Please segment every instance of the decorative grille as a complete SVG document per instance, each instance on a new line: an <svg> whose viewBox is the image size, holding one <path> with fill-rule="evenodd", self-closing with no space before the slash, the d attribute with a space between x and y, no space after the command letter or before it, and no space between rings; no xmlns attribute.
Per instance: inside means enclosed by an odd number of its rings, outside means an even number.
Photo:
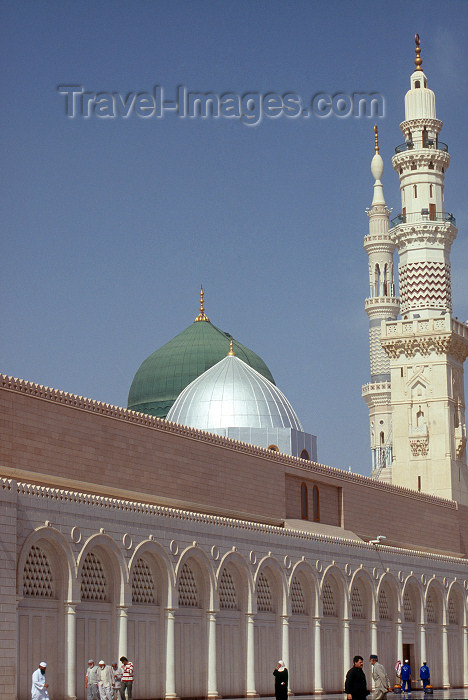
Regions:
<svg viewBox="0 0 468 700"><path fill-rule="evenodd" d="M457 610L453 597L450 597L448 603L448 610L449 624L453 624L454 625L458 624L458 619Z"/></svg>
<svg viewBox="0 0 468 700"><path fill-rule="evenodd" d="M220 608L222 609L239 610L237 593L234 581L230 572L224 567L220 580L219 586Z"/></svg>
<svg viewBox="0 0 468 700"><path fill-rule="evenodd" d="M411 622L415 621L414 611L409 593L406 591L404 595L404 615L405 621Z"/></svg>
<svg viewBox="0 0 468 700"><path fill-rule="evenodd" d="M199 594L195 578L192 570L186 562L181 569L178 588L179 596L179 605L182 607L199 607Z"/></svg>
<svg viewBox="0 0 468 700"><path fill-rule="evenodd" d="M54 598L54 583L48 558L45 552L37 545L33 545L29 552L24 566L23 575L23 596L31 597Z"/></svg>
<svg viewBox="0 0 468 700"><path fill-rule="evenodd" d="M267 578L263 573L260 573L258 580L257 589L257 610L260 612L273 612L271 587Z"/></svg>
<svg viewBox="0 0 468 700"><path fill-rule="evenodd" d="M323 612L324 616L331 616L336 617L337 615L335 598L333 592L330 582L326 581L323 587Z"/></svg>
<svg viewBox="0 0 468 700"><path fill-rule="evenodd" d="M156 604L155 584L151 570L148 564L143 558L139 558L135 564L132 577L132 602L138 604Z"/></svg>
<svg viewBox="0 0 468 700"><path fill-rule="evenodd" d="M356 585L353 589L351 598L352 618L364 618L363 609L363 605L359 588Z"/></svg>
<svg viewBox="0 0 468 700"><path fill-rule="evenodd" d="M430 592L429 592L427 596L426 608L427 616L427 622L431 623L435 623L436 622L436 618L435 609L432 596Z"/></svg>
<svg viewBox="0 0 468 700"><path fill-rule="evenodd" d="M97 555L93 552L89 552L86 556L82 566L81 577L81 600L98 601L104 602L108 600L107 591L107 581L101 561Z"/></svg>
<svg viewBox="0 0 468 700"><path fill-rule="evenodd" d="M379 610L379 618L383 620L390 620L391 616L387 598L386 591L382 589L379 594L378 604Z"/></svg>
<svg viewBox="0 0 468 700"><path fill-rule="evenodd" d="M292 613L302 615L306 613L305 606L305 599L303 589L301 583L296 576L292 582L291 591Z"/></svg>

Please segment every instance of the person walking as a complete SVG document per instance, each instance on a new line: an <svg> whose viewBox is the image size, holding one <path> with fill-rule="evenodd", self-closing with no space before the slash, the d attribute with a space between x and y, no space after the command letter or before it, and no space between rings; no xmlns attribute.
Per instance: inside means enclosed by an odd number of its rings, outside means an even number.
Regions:
<svg viewBox="0 0 468 700"><path fill-rule="evenodd" d="M408 660L406 660L401 668L402 692L407 692L411 695L411 668Z"/></svg>
<svg viewBox="0 0 468 700"><path fill-rule="evenodd" d="M357 654L353 659L353 665L346 674L345 687L345 692L347 695L347 700L364 700L369 695L369 691L367 687L367 682L365 674L363 670L363 657Z"/></svg>
<svg viewBox="0 0 468 700"><path fill-rule="evenodd" d="M397 684L401 684L401 671L402 665L401 660L397 660L396 664L395 665L395 671L397 680Z"/></svg>
<svg viewBox="0 0 468 700"><path fill-rule="evenodd" d="M48 691L48 685L46 681L45 675L47 666L46 662L42 661L39 665L38 669L32 674L32 681L31 696L32 700L44 700L49 698Z"/></svg>
<svg viewBox="0 0 468 700"><path fill-rule="evenodd" d="M106 665L103 660L99 661L98 680L98 684L100 696L101 700L113 700L113 695L112 691L113 689L114 675L111 665Z"/></svg>
<svg viewBox="0 0 468 700"><path fill-rule="evenodd" d="M272 674L275 676L275 696L276 700L286 700L288 693L288 671L283 662L285 661L279 660Z"/></svg>
<svg viewBox="0 0 468 700"><path fill-rule="evenodd" d="M121 700L125 700L125 691L127 691L127 696L128 700L132 700L133 674L133 663L129 661L125 656L119 657L123 668L123 672L120 691Z"/></svg>
<svg viewBox="0 0 468 700"><path fill-rule="evenodd" d="M99 700L98 679L98 666L96 666L93 659L89 659L88 664L88 668L86 672L85 681L85 687L87 695L87 700Z"/></svg>
<svg viewBox="0 0 468 700"><path fill-rule="evenodd" d="M384 666L378 662L378 655L370 655L370 662L372 666L372 677L375 685L375 689L372 695L372 700L386 700L387 693L392 691L390 684L390 680Z"/></svg>
<svg viewBox="0 0 468 700"><path fill-rule="evenodd" d="M121 682L123 674L123 669L118 667L118 663L113 663L112 665L114 681L113 679L113 700L118 700L120 697Z"/></svg>
<svg viewBox="0 0 468 700"><path fill-rule="evenodd" d="M430 683L430 670L428 666L426 661L423 661L423 664L420 669L420 679L422 680L424 693L425 691L426 693L426 688Z"/></svg>

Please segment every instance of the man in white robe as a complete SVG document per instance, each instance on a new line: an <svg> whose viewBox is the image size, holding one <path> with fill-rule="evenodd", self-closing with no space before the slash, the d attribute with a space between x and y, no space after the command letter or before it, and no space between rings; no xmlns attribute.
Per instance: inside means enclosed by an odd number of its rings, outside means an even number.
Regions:
<svg viewBox="0 0 468 700"><path fill-rule="evenodd" d="M49 697L48 692L48 686L45 675L47 666L46 662L41 662L38 669L32 674L32 683L31 694L32 700L48 700Z"/></svg>
<svg viewBox="0 0 468 700"><path fill-rule="evenodd" d="M99 661L98 679L99 691L101 700L113 700L113 691L114 673L112 668L110 665L106 665L104 660Z"/></svg>

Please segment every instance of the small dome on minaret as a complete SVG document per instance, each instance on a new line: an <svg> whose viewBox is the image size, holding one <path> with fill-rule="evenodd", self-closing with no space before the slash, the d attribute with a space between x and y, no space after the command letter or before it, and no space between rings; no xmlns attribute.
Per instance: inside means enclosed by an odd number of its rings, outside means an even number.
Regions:
<svg viewBox="0 0 468 700"><path fill-rule="evenodd" d="M410 78L411 89L406 93L405 100L405 120L419 119L423 118L436 119L436 109L435 96L432 90L427 87L427 78L422 68L422 63L420 43L420 38L418 34L415 34L415 42L416 46L415 51L416 55L415 62L416 67Z"/></svg>
<svg viewBox="0 0 468 700"><path fill-rule="evenodd" d="M375 140L375 154L371 162L371 173L375 180L374 187L374 195L372 203L372 206L377 205L385 205L385 202L381 180L384 170L384 164L379 152L378 131L377 125L374 126Z"/></svg>

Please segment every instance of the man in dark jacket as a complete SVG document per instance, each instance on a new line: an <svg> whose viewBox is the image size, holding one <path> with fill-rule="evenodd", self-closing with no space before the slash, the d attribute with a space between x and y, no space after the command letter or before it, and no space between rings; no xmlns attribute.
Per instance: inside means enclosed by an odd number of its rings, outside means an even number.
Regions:
<svg viewBox="0 0 468 700"><path fill-rule="evenodd" d="M347 673L345 683L345 691L347 695L347 700L365 700L366 696L370 694L367 688L367 683L365 674L363 670L363 656L356 655L353 659L353 666Z"/></svg>

